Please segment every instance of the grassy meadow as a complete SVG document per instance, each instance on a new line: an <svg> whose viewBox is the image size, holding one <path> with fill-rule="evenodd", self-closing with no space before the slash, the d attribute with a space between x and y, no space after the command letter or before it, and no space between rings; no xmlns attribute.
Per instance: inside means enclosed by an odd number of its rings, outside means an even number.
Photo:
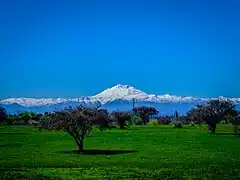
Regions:
<svg viewBox="0 0 240 180"><path fill-rule="evenodd" d="M38 129L30 126L0 126L0 179L118 179L202 179L212 179L216 180L225 179L236 179L240 178L240 136L236 136L232 134L233 129L231 125L218 124L216 134L209 134L206 126L197 126L191 127L187 125L182 128L173 128L169 125L145 126L138 126L132 127L128 130L113 129L102 132L95 130L88 136L84 142L85 154L75 154L77 147L73 139L63 132L53 132L45 131L39 132Z"/></svg>

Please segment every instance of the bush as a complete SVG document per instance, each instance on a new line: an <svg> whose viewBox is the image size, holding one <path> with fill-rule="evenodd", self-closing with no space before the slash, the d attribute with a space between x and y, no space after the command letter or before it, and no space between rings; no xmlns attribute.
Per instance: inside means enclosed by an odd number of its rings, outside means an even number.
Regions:
<svg viewBox="0 0 240 180"><path fill-rule="evenodd" d="M194 125L195 127L195 123L194 122L190 122L190 124L189 125L193 127Z"/></svg>
<svg viewBox="0 0 240 180"><path fill-rule="evenodd" d="M129 122L128 126L129 125L142 125L143 123L142 119L138 116L132 116L130 121Z"/></svg>
<svg viewBox="0 0 240 180"><path fill-rule="evenodd" d="M163 116L161 117L159 117L158 120L158 124L160 124L167 125L171 123L171 118L168 116L164 116L166 117Z"/></svg>
<svg viewBox="0 0 240 180"><path fill-rule="evenodd" d="M174 128L182 128L183 127L181 122L177 121L179 122L174 122L173 125Z"/></svg>
<svg viewBox="0 0 240 180"><path fill-rule="evenodd" d="M148 125L158 125L158 123L159 125L158 120L154 119L152 121L151 119L148 123Z"/></svg>
<svg viewBox="0 0 240 180"><path fill-rule="evenodd" d="M16 120L17 122L17 117L15 116L10 115L6 117L5 121L7 125L12 125Z"/></svg>
<svg viewBox="0 0 240 180"><path fill-rule="evenodd" d="M238 115L238 116L232 119L231 123L232 123L234 127L234 131L236 134L240 134L240 115Z"/></svg>
<svg viewBox="0 0 240 180"><path fill-rule="evenodd" d="M240 134L240 125L234 125L234 131L236 134Z"/></svg>

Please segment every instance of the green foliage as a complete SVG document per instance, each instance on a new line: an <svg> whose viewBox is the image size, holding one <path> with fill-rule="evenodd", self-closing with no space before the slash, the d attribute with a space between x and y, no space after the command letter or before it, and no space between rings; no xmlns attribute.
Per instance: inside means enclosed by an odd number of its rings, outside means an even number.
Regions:
<svg viewBox="0 0 240 180"><path fill-rule="evenodd" d="M159 124L158 121L159 120L153 119L149 121L148 124L149 125L158 125Z"/></svg>
<svg viewBox="0 0 240 180"><path fill-rule="evenodd" d="M17 117L15 116L10 115L6 117L5 121L7 125L12 125L13 123L13 122L17 121Z"/></svg>
<svg viewBox="0 0 240 180"><path fill-rule="evenodd" d="M36 113L34 112L24 112L19 114L19 118L24 121L26 122L24 123L28 123L32 118L32 117L36 115Z"/></svg>
<svg viewBox="0 0 240 180"><path fill-rule="evenodd" d="M71 151L76 149L76 145L72 140L72 138L63 132L59 131L50 132L46 131L39 133L37 129L27 126L0 126L0 148L1 152L0 165L1 170L0 173L1 180L10 179L97 179L125 179L129 180L140 179L159 179L163 180L172 179L197 179L201 180L206 179L214 180L229 179L238 179L240 176L240 157L239 138L231 134L233 133L232 125L227 124L225 125L219 124L216 131L220 134L210 135L206 132L207 126L184 127L181 129L174 128L170 125L146 126L132 126L130 131L125 131L118 129L113 129L103 132L94 130L90 136L86 138L85 143L86 149L95 150L100 150L94 154L86 155L75 154Z"/></svg>
<svg viewBox="0 0 240 180"><path fill-rule="evenodd" d="M47 114L44 114L42 119L45 120L49 120L50 118L51 117Z"/></svg>
<svg viewBox="0 0 240 180"><path fill-rule="evenodd" d="M129 125L142 125L143 123L142 119L138 116L134 115L136 116L132 116L130 122L129 120Z"/></svg>

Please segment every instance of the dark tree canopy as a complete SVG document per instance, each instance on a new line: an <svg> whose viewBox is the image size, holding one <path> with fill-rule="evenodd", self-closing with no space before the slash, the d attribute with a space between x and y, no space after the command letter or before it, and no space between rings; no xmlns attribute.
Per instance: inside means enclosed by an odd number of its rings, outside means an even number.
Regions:
<svg viewBox="0 0 240 180"><path fill-rule="evenodd" d="M110 116L112 116L117 123L119 125L120 129L125 129L126 123L126 122L131 120L131 113L129 112L112 112Z"/></svg>
<svg viewBox="0 0 240 180"><path fill-rule="evenodd" d="M231 101L227 100L221 100L217 99L219 100L212 100L208 102L209 103L203 105L199 105L195 108L191 110L187 113L187 118L193 121L195 120L198 121L203 121L207 123L210 131L214 133L216 129L216 124L223 120L228 116L232 114L233 116L233 111L235 110L235 106Z"/></svg>
<svg viewBox="0 0 240 180"><path fill-rule="evenodd" d="M197 106L197 107L192 109L188 111L186 115L185 120L189 123L193 122L197 124L200 124L204 122L203 117L201 115L201 106Z"/></svg>
<svg viewBox="0 0 240 180"><path fill-rule="evenodd" d="M4 108L0 106L0 123L5 121L6 117L7 117L7 113L5 109L6 108Z"/></svg>
<svg viewBox="0 0 240 180"><path fill-rule="evenodd" d="M34 112L24 112L19 114L19 119L22 120L27 124L32 118L32 117L36 116L36 113Z"/></svg>
<svg viewBox="0 0 240 180"><path fill-rule="evenodd" d="M103 130L107 128L109 128L110 120L109 120L107 111L102 109L79 106L75 108L70 107L56 112L52 114L50 120L47 121L48 125L43 128L45 128L57 130L62 130L64 131L74 138L75 141L78 146L79 152L83 152L83 141L87 134L88 134L92 131L93 127L97 127L101 130Z"/></svg>
<svg viewBox="0 0 240 180"><path fill-rule="evenodd" d="M155 108L151 107L141 106L143 107L139 107L133 108L133 110L134 114L140 117L143 121L144 125L146 125L149 121L149 116L157 115L158 113L158 112Z"/></svg>
<svg viewBox="0 0 240 180"><path fill-rule="evenodd" d="M236 111L232 110L234 111L231 111L231 115L229 115L226 117L227 121L228 121L233 124L235 133L238 134L240 134L240 112L239 112L235 110Z"/></svg>

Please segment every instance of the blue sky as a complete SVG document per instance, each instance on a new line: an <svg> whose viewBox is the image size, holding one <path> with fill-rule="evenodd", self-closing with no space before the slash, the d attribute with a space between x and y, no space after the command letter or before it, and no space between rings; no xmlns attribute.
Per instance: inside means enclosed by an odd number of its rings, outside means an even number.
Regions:
<svg viewBox="0 0 240 180"><path fill-rule="evenodd" d="M117 84L129 84L148 93L162 94L167 93L184 96L213 97L221 95L229 97L240 97L239 69L240 65L240 2L231 0L193 0L137 1L124 0L106 1L36 0L10 0L0 3L0 21L1 25L0 32L0 53L1 71L3 78L0 90L0 98L15 97L75 97L95 94L107 88Z"/></svg>

